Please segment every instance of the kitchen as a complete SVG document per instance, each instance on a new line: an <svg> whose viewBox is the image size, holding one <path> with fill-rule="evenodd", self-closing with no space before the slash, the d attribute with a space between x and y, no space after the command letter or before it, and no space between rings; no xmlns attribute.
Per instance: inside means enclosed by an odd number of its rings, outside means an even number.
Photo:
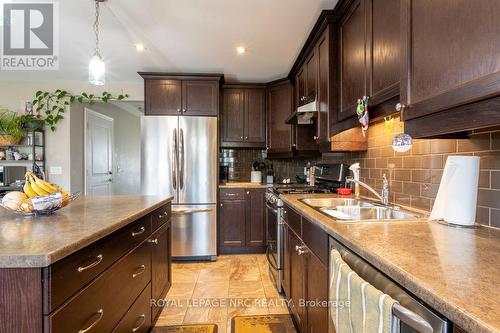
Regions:
<svg viewBox="0 0 500 333"><path fill-rule="evenodd" d="M370 0L245 2L180 3L153 1L147 3L90 0L59 4L60 70L19 71L0 69L0 139L0 166L2 202L0 213L0 332L310 332L499 332L500 166L500 119L497 57L500 7L494 0L441 2L418 0ZM7 18L15 1L3 1L4 31L16 22ZM49 98L63 107L54 111L45 107Z"/></svg>

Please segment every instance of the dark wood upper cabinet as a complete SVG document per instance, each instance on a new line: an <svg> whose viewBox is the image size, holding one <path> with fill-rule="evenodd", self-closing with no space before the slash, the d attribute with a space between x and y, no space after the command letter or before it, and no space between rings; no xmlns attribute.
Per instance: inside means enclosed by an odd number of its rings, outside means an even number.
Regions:
<svg viewBox="0 0 500 333"><path fill-rule="evenodd" d="M254 89L245 89L245 100L246 106L245 111L245 141L247 142L254 143L260 146L265 145L266 139L266 92L265 88L258 88Z"/></svg>
<svg viewBox="0 0 500 333"><path fill-rule="evenodd" d="M219 104L219 92L220 82L223 76L218 74L193 74L189 75L181 74L164 73L148 72L139 72L145 81L145 115L173 115L196 116L218 116Z"/></svg>
<svg viewBox="0 0 500 333"><path fill-rule="evenodd" d="M218 98L219 94L219 86L218 82L210 81L202 81L186 80L182 82L183 111L183 115L210 116L218 116L218 108L219 102Z"/></svg>
<svg viewBox="0 0 500 333"><path fill-rule="evenodd" d="M356 115L357 100L366 95L366 63L367 59L366 50L366 17L365 0L355 0L341 20L339 29L340 39L340 106L338 112L338 119L342 120Z"/></svg>
<svg viewBox="0 0 500 333"><path fill-rule="evenodd" d="M145 115L179 115L182 110L182 81L178 80L147 80L145 83Z"/></svg>
<svg viewBox="0 0 500 333"><path fill-rule="evenodd" d="M310 55L306 62L305 66L306 74L306 103L316 100L317 87L318 69L318 59L317 55L316 50L312 50Z"/></svg>
<svg viewBox="0 0 500 333"><path fill-rule="evenodd" d="M222 130L222 142L226 144L233 142L243 142L245 133L245 93L243 89L224 89L223 94Z"/></svg>
<svg viewBox="0 0 500 333"><path fill-rule="evenodd" d="M227 147L266 148L266 93L265 86L247 86L229 85L224 87L223 92L223 103L221 135L221 147Z"/></svg>
<svg viewBox="0 0 500 333"><path fill-rule="evenodd" d="M318 113L316 127L316 140L321 150L329 151L329 139L330 135L329 130L329 117L336 118L335 108L331 109L330 107L335 106L335 102L331 106L331 102L336 100L331 88L334 83L330 81L333 79L332 68L332 61L331 42L330 27L327 27L320 39L317 45L318 79L317 92ZM324 148L326 144L326 149Z"/></svg>
<svg viewBox="0 0 500 333"><path fill-rule="evenodd" d="M284 120L288 118L292 112L292 101L293 95L292 90L292 86L289 80L283 80L270 85L268 89L268 99L267 103L268 107L268 135L267 150L268 156L278 155L291 157L292 153L292 125L286 124Z"/></svg>
<svg viewBox="0 0 500 333"><path fill-rule="evenodd" d="M367 3L368 22L367 27L368 31L367 38L367 76L368 82L367 93L370 98L370 104L377 105L399 95L400 91L401 37L400 21L399 17L400 13L400 0L365 0Z"/></svg>
<svg viewBox="0 0 500 333"><path fill-rule="evenodd" d="M306 104L307 97L306 94L307 94L306 89L306 71L304 67L298 71L298 72L295 78L296 100L296 104L294 105L300 106Z"/></svg>
<svg viewBox="0 0 500 333"><path fill-rule="evenodd" d="M500 33L500 6L498 0L469 1L465 0L445 1L419 0L401 0L401 24L403 35L401 102L407 106L404 114L406 130L416 137L432 136L498 125L500 121L500 57L500 41L498 37Z"/></svg>

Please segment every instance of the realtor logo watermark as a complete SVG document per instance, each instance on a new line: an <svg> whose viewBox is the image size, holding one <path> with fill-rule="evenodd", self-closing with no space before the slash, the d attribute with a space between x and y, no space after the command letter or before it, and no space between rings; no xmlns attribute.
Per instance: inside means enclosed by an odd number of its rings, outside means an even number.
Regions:
<svg viewBox="0 0 500 333"><path fill-rule="evenodd" d="M59 18L58 3L51 1L38 1L20 1L4 2L2 8L3 24L0 70L57 70L59 67Z"/></svg>

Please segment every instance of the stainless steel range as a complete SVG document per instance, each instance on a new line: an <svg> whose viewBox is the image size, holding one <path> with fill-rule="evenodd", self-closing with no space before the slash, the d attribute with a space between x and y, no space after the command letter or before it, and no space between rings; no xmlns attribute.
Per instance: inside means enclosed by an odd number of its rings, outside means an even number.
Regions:
<svg viewBox="0 0 500 333"><path fill-rule="evenodd" d="M316 181L317 186L309 186L305 184L285 184L277 185L266 190L267 222L267 249L266 254L269 265L270 274L275 284L278 291L282 292L284 254L284 226L285 222L283 219L283 202L279 196L283 194L299 194L322 193L335 193L337 188L345 185L345 180L348 168L345 164L320 164L315 167Z"/></svg>

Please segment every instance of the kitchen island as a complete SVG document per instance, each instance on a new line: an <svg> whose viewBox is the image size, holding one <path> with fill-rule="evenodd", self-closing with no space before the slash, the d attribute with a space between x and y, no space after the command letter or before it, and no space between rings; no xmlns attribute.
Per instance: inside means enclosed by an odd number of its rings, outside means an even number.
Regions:
<svg viewBox="0 0 500 333"><path fill-rule="evenodd" d="M170 261L170 226L172 197L130 196L88 197L84 196L53 215L33 217L25 217L1 210L0 219L0 317L10 319L0 321L0 332L64 332L85 330L91 327L93 331L106 332L122 332L137 328L134 332L147 332L159 314L161 308L150 307L150 300L164 297L171 284Z"/></svg>
<svg viewBox="0 0 500 333"><path fill-rule="evenodd" d="M493 228L483 227L476 229L460 229L422 220L379 222L340 222L314 209L299 200L304 198L335 197L335 195L314 194L310 195L282 195L286 210L290 210L299 218L289 219L291 233L301 233L306 244L310 225L338 241L431 307L454 323L454 332L461 332L456 326L468 332L500 332L500 265L500 231ZM317 248L326 253L326 246L321 235L316 232L314 240L310 246L313 252ZM296 271L292 260L290 270Z"/></svg>

